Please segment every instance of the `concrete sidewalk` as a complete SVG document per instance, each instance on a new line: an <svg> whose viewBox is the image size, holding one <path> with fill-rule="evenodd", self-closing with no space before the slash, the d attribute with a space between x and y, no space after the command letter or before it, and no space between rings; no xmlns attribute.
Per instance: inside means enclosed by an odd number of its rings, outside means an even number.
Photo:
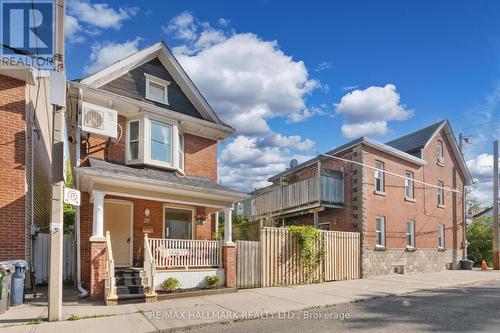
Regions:
<svg viewBox="0 0 500 333"><path fill-rule="evenodd" d="M318 284L240 290L236 293L167 300L153 303L119 305L107 307L99 304L66 304L63 308L65 321L54 323L45 322L48 308L43 304L31 304L13 308L0 317L1 332L48 332L61 331L84 332L90 331L94 333L105 332L156 332L223 322L256 318L314 307L328 306L378 297L404 294L424 290L459 286L492 280L500 280L500 271L444 271L436 273L425 273L401 275L393 275L368 279L322 283Z"/></svg>

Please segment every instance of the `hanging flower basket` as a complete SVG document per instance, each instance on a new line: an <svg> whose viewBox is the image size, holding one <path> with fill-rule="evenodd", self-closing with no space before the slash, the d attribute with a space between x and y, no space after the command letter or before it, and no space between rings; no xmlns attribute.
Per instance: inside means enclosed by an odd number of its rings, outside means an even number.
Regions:
<svg viewBox="0 0 500 333"><path fill-rule="evenodd" d="M205 221L207 217L207 215L205 214L196 214L195 219L198 225L202 225Z"/></svg>

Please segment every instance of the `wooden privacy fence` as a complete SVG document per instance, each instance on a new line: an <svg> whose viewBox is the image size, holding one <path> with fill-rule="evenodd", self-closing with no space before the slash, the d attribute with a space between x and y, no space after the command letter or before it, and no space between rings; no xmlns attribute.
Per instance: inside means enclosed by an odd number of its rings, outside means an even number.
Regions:
<svg viewBox="0 0 500 333"><path fill-rule="evenodd" d="M33 246L33 259L36 278L35 283L38 284L43 284L48 282L48 277L49 239L49 235L40 233L35 238ZM63 281L69 281L74 279L74 270L76 259L75 257L76 253L75 244L73 235L63 235Z"/></svg>
<svg viewBox="0 0 500 333"><path fill-rule="evenodd" d="M353 232L320 231L321 236L315 245L317 250L323 249L323 256L319 263L308 268L304 266L299 256L298 242L287 228L262 228L260 242L237 241L237 287L246 288L264 286L290 285L326 281L356 279L360 278L360 234ZM260 258L256 257L259 253L256 249L260 246ZM256 273L260 271L260 275Z"/></svg>
<svg viewBox="0 0 500 333"><path fill-rule="evenodd" d="M240 288L253 288L261 286L261 271L262 265L261 261L262 257L261 252L261 246L259 241L246 241L238 240L236 243L237 251L236 280L236 285Z"/></svg>

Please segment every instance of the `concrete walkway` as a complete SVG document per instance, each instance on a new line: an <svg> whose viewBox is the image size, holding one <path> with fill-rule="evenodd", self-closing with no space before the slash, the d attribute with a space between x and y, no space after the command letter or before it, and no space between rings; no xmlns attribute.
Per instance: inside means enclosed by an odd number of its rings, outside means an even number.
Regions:
<svg viewBox="0 0 500 333"><path fill-rule="evenodd" d="M44 303L33 303L12 308L6 313L0 316L0 332L52 332L56 331L105 333L148 332L168 331L182 328L269 316L314 307L327 306L379 297L405 294L422 290L460 286L493 280L500 280L500 271L445 271L436 273L425 273L401 275L393 275L368 279L283 287L262 288L241 290L236 293L167 300L153 303L119 305L107 307L101 304L67 302L63 308L65 321L53 323L46 322L47 307Z"/></svg>

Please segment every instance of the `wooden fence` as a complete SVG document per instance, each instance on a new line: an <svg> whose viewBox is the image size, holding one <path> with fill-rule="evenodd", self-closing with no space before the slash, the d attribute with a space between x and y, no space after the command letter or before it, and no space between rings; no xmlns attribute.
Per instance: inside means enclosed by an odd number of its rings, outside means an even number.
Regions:
<svg viewBox="0 0 500 333"><path fill-rule="evenodd" d="M44 284L48 282L48 277L49 239L49 235L40 233L36 237L33 245L34 263L34 269L36 277L35 284ZM74 270L76 259L76 249L73 235L63 235L63 280L66 281L74 280Z"/></svg>
<svg viewBox="0 0 500 333"><path fill-rule="evenodd" d="M254 250L258 242L237 242L237 286L243 288L262 286L292 285L297 284L339 280L356 279L360 278L360 233L349 232L320 231L322 236L315 245L317 249L324 248L324 255L322 260L311 268L305 267L299 257L298 243L287 228L262 228L260 242L260 261L254 256L258 253ZM255 274L260 270L261 275Z"/></svg>
<svg viewBox="0 0 500 333"><path fill-rule="evenodd" d="M235 242L237 247L236 284L238 288L253 288L262 286L261 280L262 262L260 241L245 241L239 240Z"/></svg>

